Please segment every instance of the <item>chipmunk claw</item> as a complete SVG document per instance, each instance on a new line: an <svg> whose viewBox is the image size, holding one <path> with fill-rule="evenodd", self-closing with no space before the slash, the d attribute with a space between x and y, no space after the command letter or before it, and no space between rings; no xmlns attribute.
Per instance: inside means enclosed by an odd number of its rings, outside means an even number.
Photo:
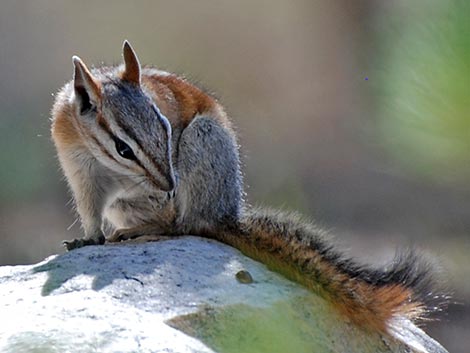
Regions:
<svg viewBox="0 0 470 353"><path fill-rule="evenodd" d="M70 251L77 248L83 247L84 245L83 239L75 239L71 240L66 240L62 241L62 244L66 251Z"/></svg>
<svg viewBox="0 0 470 353"><path fill-rule="evenodd" d="M136 240L136 238L138 242L152 241L159 240L162 238L161 234L166 234L159 225L145 225L129 228L116 229L110 237L106 238L106 242L112 243L131 240Z"/></svg>
<svg viewBox="0 0 470 353"><path fill-rule="evenodd" d="M118 229L114 231L114 232L111 236L107 238L107 242L119 242L131 239L135 237L138 237L139 234L135 234L131 231L127 229Z"/></svg>
<svg viewBox="0 0 470 353"><path fill-rule="evenodd" d="M118 242L137 239L141 240L145 238L145 239L150 235L154 235L159 233L156 229L146 226L142 227L128 228L119 229L115 230L111 236L106 239L107 242Z"/></svg>

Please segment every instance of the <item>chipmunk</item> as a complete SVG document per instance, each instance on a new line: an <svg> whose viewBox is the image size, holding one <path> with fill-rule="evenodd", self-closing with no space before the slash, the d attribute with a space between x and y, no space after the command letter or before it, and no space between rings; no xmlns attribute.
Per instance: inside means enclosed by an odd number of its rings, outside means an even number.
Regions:
<svg viewBox="0 0 470 353"><path fill-rule="evenodd" d="M334 249L317 227L296 215L250 207L245 204L237 138L231 123L222 106L212 97L182 78L150 66L142 67L132 47L126 40L123 46L124 65L89 70L80 58L73 56L74 78L58 92L52 111L52 135L62 169L71 188L85 234L83 238L63 242L67 250L152 235L197 235L218 240L240 250L247 255L321 295L352 322L368 330L386 334L394 317L405 317L415 321L432 309L427 302L434 296L431 269L419 256L409 253L399 256L386 269L371 269L360 266ZM113 229L105 235L104 228Z"/></svg>

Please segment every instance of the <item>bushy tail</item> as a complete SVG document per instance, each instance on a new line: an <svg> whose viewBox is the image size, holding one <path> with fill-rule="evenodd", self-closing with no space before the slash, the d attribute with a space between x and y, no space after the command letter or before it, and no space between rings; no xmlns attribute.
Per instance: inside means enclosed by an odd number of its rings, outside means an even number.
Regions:
<svg viewBox="0 0 470 353"><path fill-rule="evenodd" d="M345 257L333 248L322 231L313 225L301 220L299 216L276 211L252 209L247 211L241 221L238 229L213 234L213 237L240 250L248 256L265 264L271 269L307 287L323 297L352 322L364 328L384 333L388 332L389 325L394 317L405 317L414 321L424 318L430 312L436 311L444 297L437 294L434 276L434 267L422 257L411 251L402 252L397 255L391 264L383 269L370 269L358 264L351 259Z"/></svg>

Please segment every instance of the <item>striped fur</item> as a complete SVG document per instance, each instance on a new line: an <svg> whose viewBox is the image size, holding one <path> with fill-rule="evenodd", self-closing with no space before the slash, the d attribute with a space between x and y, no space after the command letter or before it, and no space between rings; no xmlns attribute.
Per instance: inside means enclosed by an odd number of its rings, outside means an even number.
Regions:
<svg viewBox="0 0 470 353"><path fill-rule="evenodd" d="M215 99L180 77L151 67L142 67L127 41L124 45L124 65L88 70L80 59L74 58L75 78L58 93L52 112L52 134L62 168L71 188L86 237L65 243L68 250L82 246L104 243L104 234L109 242L157 234L192 234L213 238L230 245L319 294L353 323L371 331L386 333L394 318L401 317L418 320L434 309L429 300L437 297L432 276L433 267L411 251L401 254L385 269L368 269L345 257L334 248L319 229L295 215L249 208L243 201L244 196L236 135L225 112ZM116 140L126 143L133 154L125 159L117 150Z"/></svg>
<svg viewBox="0 0 470 353"><path fill-rule="evenodd" d="M352 322L368 330L386 333L392 320L397 317L405 317L414 321L423 319L432 312L440 309L445 302L445 296L439 292L437 283L434 277L436 270L425 258L410 250L397 254L393 262L383 269L373 269L359 265L336 250L328 240L323 231L312 224L303 220L296 214L264 209L249 209L241 219L239 230L210 234L213 238L233 246L249 256L265 264L270 268L303 285L322 296Z"/></svg>

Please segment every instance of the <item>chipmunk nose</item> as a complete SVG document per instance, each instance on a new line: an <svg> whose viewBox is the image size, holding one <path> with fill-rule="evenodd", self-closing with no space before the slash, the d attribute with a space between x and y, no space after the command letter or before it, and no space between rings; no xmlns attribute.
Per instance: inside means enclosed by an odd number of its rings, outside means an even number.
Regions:
<svg viewBox="0 0 470 353"><path fill-rule="evenodd" d="M176 191L178 183L178 177L175 175L172 182L173 184L173 188L167 192L167 196L169 200L173 199L176 195Z"/></svg>
<svg viewBox="0 0 470 353"><path fill-rule="evenodd" d="M175 187L174 182L172 179L166 179L165 182L161 183L159 188L163 191L168 192L172 191Z"/></svg>
<svg viewBox="0 0 470 353"><path fill-rule="evenodd" d="M172 189L174 190L167 192L167 196L168 200L170 200L174 198L175 198L176 194L176 189Z"/></svg>
<svg viewBox="0 0 470 353"><path fill-rule="evenodd" d="M165 185L160 188L164 191L169 192L174 192L176 188L178 183L178 179L177 176L172 173L166 177L166 185Z"/></svg>

